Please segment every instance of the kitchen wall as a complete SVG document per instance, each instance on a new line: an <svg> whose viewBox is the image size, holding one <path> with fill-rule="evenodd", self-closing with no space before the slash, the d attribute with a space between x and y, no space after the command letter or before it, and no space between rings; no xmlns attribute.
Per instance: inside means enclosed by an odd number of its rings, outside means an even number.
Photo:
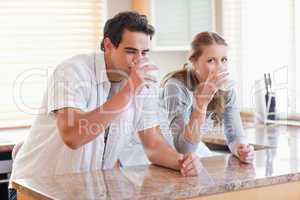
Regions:
<svg viewBox="0 0 300 200"><path fill-rule="evenodd" d="M187 51L175 51L171 50L169 51L152 51L150 55L153 61L160 69L160 77L161 77L165 74L173 70L181 67L185 61L187 57L188 53ZM113 16L120 11L131 10L131 0L121 0L123 1L117 0L107 0L107 7L108 9L107 13L107 17L109 18ZM157 32L160 30L156 30Z"/></svg>

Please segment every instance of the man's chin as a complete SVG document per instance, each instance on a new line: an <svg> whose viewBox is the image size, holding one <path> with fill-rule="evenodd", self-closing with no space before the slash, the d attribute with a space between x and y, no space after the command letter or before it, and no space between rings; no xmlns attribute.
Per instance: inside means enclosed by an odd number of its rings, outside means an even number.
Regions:
<svg viewBox="0 0 300 200"><path fill-rule="evenodd" d="M117 69L111 70L107 73L110 73L109 79L111 80L109 81L116 82L121 82L123 80L128 79L128 77L130 73L130 69L129 68L127 69Z"/></svg>

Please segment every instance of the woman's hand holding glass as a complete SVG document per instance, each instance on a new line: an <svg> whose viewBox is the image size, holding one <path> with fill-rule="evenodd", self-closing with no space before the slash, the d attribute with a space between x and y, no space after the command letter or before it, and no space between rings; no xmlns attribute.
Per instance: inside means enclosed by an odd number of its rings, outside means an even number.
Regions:
<svg viewBox="0 0 300 200"><path fill-rule="evenodd" d="M207 78L203 80L198 74L198 77L199 83L194 93L194 99L196 104L194 104L194 109L196 105L196 109L201 110L208 105L213 98L215 94L221 87L221 86L227 82L229 74L228 71L222 70L224 71L216 71L210 72Z"/></svg>

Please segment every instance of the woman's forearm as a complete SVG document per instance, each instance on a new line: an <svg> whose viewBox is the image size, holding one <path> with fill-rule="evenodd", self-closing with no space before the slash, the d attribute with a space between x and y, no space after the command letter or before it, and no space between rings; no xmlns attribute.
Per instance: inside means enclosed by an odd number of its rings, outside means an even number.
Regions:
<svg viewBox="0 0 300 200"><path fill-rule="evenodd" d="M202 107L192 111L191 116L188 123L185 127L184 132L184 138L189 142L193 144L199 143L201 139L201 127L205 120L206 115L206 111L207 107L206 106L202 106Z"/></svg>

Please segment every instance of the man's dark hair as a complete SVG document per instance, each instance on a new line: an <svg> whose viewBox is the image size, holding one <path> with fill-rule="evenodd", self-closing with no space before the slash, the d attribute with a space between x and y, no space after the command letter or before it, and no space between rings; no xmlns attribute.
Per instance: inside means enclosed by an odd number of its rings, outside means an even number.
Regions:
<svg viewBox="0 0 300 200"><path fill-rule="evenodd" d="M103 39L101 43L101 50L104 51L104 40L107 36L109 38L115 47L118 47L122 39L122 37L124 30L127 30L135 32L140 32L145 33L145 34L150 36L151 40L153 35L155 31L153 26L149 24L146 16L142 15L137 12L128 11L126 12L122 12L116 15L105 23L103 34Z"/></svg>

